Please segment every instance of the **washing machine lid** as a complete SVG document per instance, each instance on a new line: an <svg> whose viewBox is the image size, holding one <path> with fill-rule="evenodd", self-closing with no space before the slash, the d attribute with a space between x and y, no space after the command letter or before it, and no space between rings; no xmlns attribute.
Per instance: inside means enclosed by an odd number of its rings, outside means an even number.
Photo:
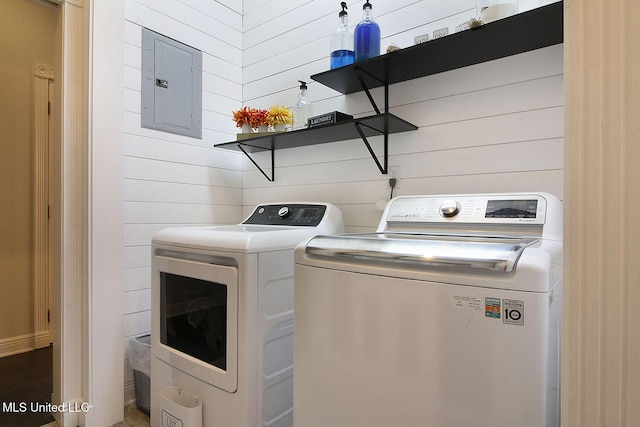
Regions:
<svg viewBox="0 0 640 427"><path fill-rule="evenodd" d="M440 235L413 233L373 233L338 236L316 236L308 241L305 247L306 254L326 257L382 263L407 264L434 267L452 267L510 272L514 269L518 260L525 249L541 240L536 238L524 238Z"/></svg>

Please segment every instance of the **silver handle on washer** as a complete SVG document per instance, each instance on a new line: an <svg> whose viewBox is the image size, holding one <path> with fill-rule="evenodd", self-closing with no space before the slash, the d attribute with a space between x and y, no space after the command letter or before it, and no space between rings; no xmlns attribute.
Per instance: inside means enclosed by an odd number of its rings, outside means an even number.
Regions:
<svg viewBox="0 0 640 427"><path fill-rule="evenodd" d="M468 268L508 272L512 271L524 249L534 243L537 239L528 239L511 242L472 241L424 240L415 240L337 236L317 236L309 241L306 246L306 254L355 260L428 266Z"/></svg>

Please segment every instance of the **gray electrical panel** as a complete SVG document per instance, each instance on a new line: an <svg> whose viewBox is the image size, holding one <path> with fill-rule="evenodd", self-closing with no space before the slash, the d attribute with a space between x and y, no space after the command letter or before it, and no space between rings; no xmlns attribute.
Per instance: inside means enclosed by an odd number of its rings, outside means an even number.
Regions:
<svg viewBox="0 0 640 427"><path fill-rule="evenodd" d="M202 53L198 50L152 31L143 27L142 32L142 93L141 97L142 107L142 127L198 138L202 139Z"/></svg>

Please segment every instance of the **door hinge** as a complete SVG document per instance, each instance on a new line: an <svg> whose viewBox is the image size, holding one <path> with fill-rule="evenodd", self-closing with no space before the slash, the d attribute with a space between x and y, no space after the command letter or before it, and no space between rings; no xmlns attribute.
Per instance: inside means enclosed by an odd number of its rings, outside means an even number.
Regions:
<svg viewBox="0 0 640 427"><path fill-rule="evenodd" d="M50 319L50 310L47 310L47 322L48 322L52 321Z"/></svg>
<svg viewBox="0 0 640 427"><path fill-rule="evenodd" d="M47 218L50 219L51 217L51 207L49 204L47 207Z"/></svg>
<svg viewBox="0 0 640 427"><path fill-rule="evenodd" d="M48 106L47 104L48 111L48 115L51 115L51 103L52 102L48 101Z"/></svg>

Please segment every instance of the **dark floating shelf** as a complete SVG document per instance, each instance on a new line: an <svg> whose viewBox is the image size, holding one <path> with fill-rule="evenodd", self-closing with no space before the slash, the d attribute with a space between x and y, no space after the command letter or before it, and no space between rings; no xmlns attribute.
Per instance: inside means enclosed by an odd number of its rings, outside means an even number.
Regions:
<svg viewBox="0 0 640 427"><path fill-rule="evenodd" d="M312 79L343 94L347 94L362 91L362 87L355 70L360 69L368 89L401 82L447 71L563 43L563 1L555 3L483 25L474 29L463 31L353 64L311 76Z"/></svg>
<svg viewBox="0 0 640 427"><path fill-rule="evenodd" d="M315 145L352 139L361 138L381 173L386 174L388 167L388 135L401 132L417 130L416 126L390 113L383 113L377 115L311 128L287 132L275 133L268 135L215 145L215 147L243 152L266 178L270 181L275 181L275 165L274 154L275 150ZM271 151L271 164L270 173L267 173L249 154L262 151ZM367 139L368 137L384 135L384 143L381 164Z"/></svg>
<svg viewBox="0 0 640 427"><path fill-rule="evenodd" d="M388 93L389 85L481 63L563 43L563 1L551 4L477 27L336 69L313 75L312 79L343 94L365 91L378 114L314 128L273 134L213 145L214 147L243 152L268 180L274 181L274 150L321 144L359 138L363 140L381 173L387 174L388 150L388 135L401 132L417 130L416 126L388 112ZM263 151L271 151L271 175L267 174L249 154ZM384 145L381 164L366 138L384 135ZM370 93L370 88L385 87L384 111L380 113Z"/></svg>
<svg viewBox="0 0 640 427"><path fill-rule="evenodd" d="M345 140L361 138L355 124L360 124L365 137L370 137L401 132L417 130L416 126L392 114L387 113L363 118L350 120L308 129L278 133L238 141L216 144L215 147L239 151L245 151L249 153L271 150L283 149L314 145Z"/></svg>

